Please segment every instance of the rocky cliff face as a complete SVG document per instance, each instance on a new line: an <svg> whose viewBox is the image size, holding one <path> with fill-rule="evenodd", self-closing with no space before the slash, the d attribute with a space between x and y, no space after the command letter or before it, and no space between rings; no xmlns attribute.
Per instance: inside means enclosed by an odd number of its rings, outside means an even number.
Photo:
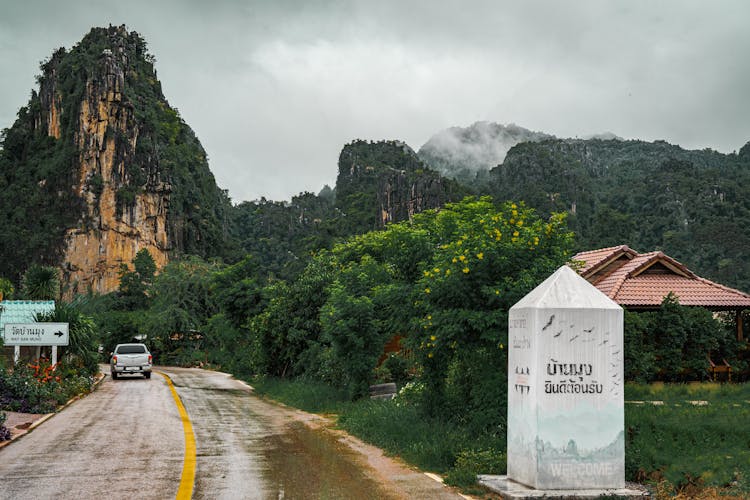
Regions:
<svg viewBox="0 0 750 500"><path fill-rule="evenodd" d="M129 54L127 44L132 42L123 26L108 30L112 48L103 49L85 85L75 121L73 139L78 154L73 169L77 173L73 190L83 201L84 210L76 226L67 229L62 260L63 280L69 287L69 293L91 291L105 293L117 289L121 264L129 265L139 249L147 248L159 268L167 263L170 248L166 220L169 203L170 185L160 179L159 170L146 171L146 183L141 183L142 171L133 176L133 166L140 129L135 116L134 106L124 97L125 77ZM63 111L57 76L60 56L50 61L48 74L40 88L41 115L49 135L59 139L61 135L59 118Z"/></svg>
<svg viewBox="0 0 750 500"><path fill-rule="evenodd" d="M393 169L378 178L378 185L376 194L378 217L378 226L383 227L388 223L409 220L417 213L429 209L441 207L448 199L444 179L434 173L411 175L406 171Z"/></svg>
<svg viewBox="0 0 750 500"><path fill-rule="evenodd" d="M443 178L436 172L429 169L409 146L400 141L385 141L377 142L355 141L344 147L340 155L339 170L336 187L336 206L344 213L353 232L382 228L388 223L408 220L415 214L428 209L437 208L454 198L457 191L455 184Z"/></svg>
<svg viewBox="0 0 750 500"><path fill-rule="evenodd" d="M118 288L120 266L129 265L139 250L148 249L159 268L175 253L187 252L203 256L215 255L222 249L223 212L230 204L225 194L218 189L207 165L206 155L196 137L164 98L144 41L137 33L113 26L93 29L70 53L61 48L43 65L38 94L34 92L29 105L20 110L18 121L7 131L0 157L1 183L6 189L0 197L0 213L12 220L28 220L27 228L9 226L17 237L24 232L24 244L18 248L3 248L7 243L0 242L0 251L12 255L13 262L0 270L5 275L17 273L34 261L60 266L68 295L88 291L107 293Z"/></svg>

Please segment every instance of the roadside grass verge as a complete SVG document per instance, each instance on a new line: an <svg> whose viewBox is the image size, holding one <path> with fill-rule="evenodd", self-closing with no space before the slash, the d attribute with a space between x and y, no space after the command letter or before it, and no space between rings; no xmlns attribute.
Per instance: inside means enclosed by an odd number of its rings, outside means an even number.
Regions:
<svg viewBox="0 0 750 500"><path fill-rule="evenodd" d="M271 377L256 377L246 380L254 389L258 393L285 404L311 413L332 414L340 414L353 404L348 398L346 391L340 390L320 382L301 379L288 380Z"/></svg>
<svg viewBox="0 0 750 500"><path fill-rule="evenodd" d="M664 401L663 405L627 403L625 408L626 452L626 479L651 484L654 491L679 493L690 499L712 490L730 498L750 498L750 432L746 429L750 418L750 384L659 384L645 385L627 384L625 400ZM399 398L389 401L348 401L345 394L324 384L310 381L262 378L249 381L259 393L305 411L338 415L338 427L422 469L444 474L447 483L460 487L470 493L479 493L471 488L477 474L504 474L506 469L506 437L476 434L452 420L424 416L417 405ZM694 400L710 402L703 407L687 403Z"/></svg>
<svg viewBox="0 0 750 500"><path fill-rule="evenodd" d="M705 384L660 384L642 385L628 384L626 388L626 400L650 401L664 401L663 405L627 403L625 408L626 446L626 478L643 482L666 482L673 490L690 496L705 488L718 488L725 494L747 499L750 495L750 432L746 429L750 418L750 386L746 384ZM708 401L705 406L692 404L688 401Z"/></svg>
<svg viewBox="0 0 750 500"><path fill-rule="evenodd" d="M416 405L397 399L389 401L374 401L367 399L352 402L346 397L346 393L315 381L299 380L284 380L268 377L260 377L248 381L258 393L285 404L313 413L337 414L337 424L340 428L388 453L424 470L445 474L447 483L465 488L474 485L477 473L505 473L505 437L494 437L486 435L473 435L464 427L445 419L424 416Z"/></svg>

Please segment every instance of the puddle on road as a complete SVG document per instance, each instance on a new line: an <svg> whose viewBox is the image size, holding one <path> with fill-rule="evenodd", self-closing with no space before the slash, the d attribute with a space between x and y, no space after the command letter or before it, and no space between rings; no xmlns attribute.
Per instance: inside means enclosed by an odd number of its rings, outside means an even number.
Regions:
<svg viewBox="0 0 750 500"><path fill-rule="evenodd" d="M376 481L364 474L357 454L345 445L341 444L333 435L322 430L311 429L299 422L292 422L284 433L272 435L263 438L263 451L268 467L262 472L268 492L278 492L278 498L297 499L311 498L320 499L384 499L397 498L382 488Z"/></svg>

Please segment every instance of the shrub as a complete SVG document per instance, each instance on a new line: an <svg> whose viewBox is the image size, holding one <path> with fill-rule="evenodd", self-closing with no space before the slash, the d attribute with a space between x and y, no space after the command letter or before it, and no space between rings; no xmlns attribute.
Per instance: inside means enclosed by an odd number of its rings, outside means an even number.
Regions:
<svg viewBox="0 0 750 500"><path fill-rule="evenodd" d="M505 474L507 465L506 460L506 454L502 451L494 449L487 449L485 450L469 450L463 451L458 454L454 468L449 471L445 478L445 482L448 484L461 487L469 487L475 483L478 474Z"/></svg>
<svg viewBox="0 0 750 500"><path fill-rule="evenodd" d="M0 409L30 413L50 413L58 406L63 404L74 396L90 390L92 378L80 375L74 368L64 368L58 365L53 373L47 361L37 361L36 364L18 364L10 370L0 370Z"/></svg>
<svg viewBox="0 0 750 500"><path fill-rule="evenodd" d="M6 441L11 439L11 433L9 429L5 425L7 417L6 413L0 411L0 441Z"/></svg>

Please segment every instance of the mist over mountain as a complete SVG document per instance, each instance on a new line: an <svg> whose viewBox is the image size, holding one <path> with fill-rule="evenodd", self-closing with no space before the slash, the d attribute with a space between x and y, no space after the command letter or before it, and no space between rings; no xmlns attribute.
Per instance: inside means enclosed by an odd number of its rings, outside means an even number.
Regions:
<svg viewBox="0 0 750 500"><path fill-rule="evenodd" d="M529 130L512 123L507 125L483 121L479 121L467 127L452 127L439 132L431 137L419 150L418 155L433 168L445 176L464 182L473 182L478 173L485 172L503 162L508 151L517 144L523 142L534 142L556 138L552 135Z"/></svg>

